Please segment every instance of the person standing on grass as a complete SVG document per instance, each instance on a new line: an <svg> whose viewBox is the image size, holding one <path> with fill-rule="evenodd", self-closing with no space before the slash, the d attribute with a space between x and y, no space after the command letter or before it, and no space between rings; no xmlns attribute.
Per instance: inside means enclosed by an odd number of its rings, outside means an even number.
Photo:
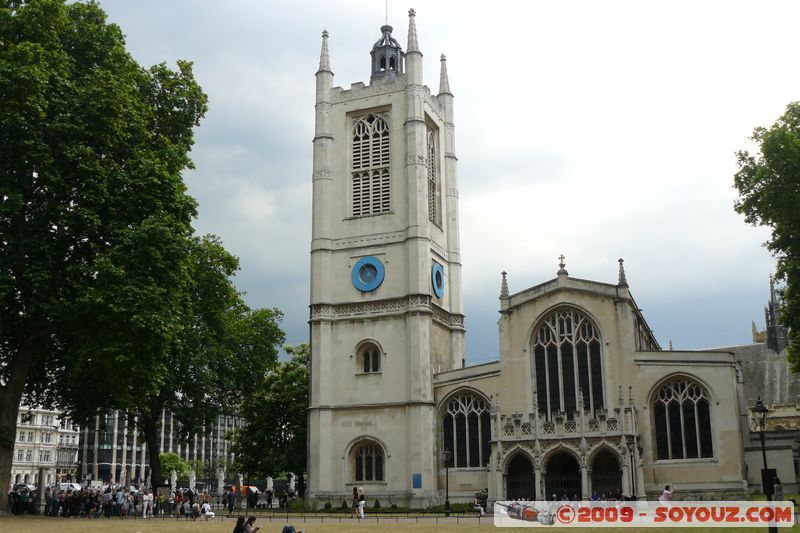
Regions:
<svg viewBox="0 0 800 533"><path fill-rule="evenodd" d="M142 516L145 518L152 518L153 514L153 495L150 489L146 489L143 497Z"/></svg>

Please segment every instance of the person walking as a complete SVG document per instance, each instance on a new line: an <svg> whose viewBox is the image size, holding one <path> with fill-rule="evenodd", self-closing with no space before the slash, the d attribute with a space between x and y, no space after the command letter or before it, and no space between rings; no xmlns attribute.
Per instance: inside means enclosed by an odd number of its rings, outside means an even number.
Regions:
<svg viewBox="0 0 800 533"><path fill-rule="evenodd" d="M364 490L363 486L358 486L358 511L360 519L364 519L364 509L366 501Z"/></svg>
<svg viewBox="0 0 800 533"><path fill-rule="evenodd" d="M227 497L228 517L232 517L234 508L236 501L236 493L234 487L228 492Z"/></svg>
<svg viewBox="0 0 800 533"><path fill-rule="evenodd" d="M658 498L659 501L663 503L669 503L672 498L674 492L674 488L670 485L666 485L662 493Z"/></svg>
<svg viewBox="0 0 800 533"><path fill-rule="evenodd" d="M354 518L358 512L358 504L359 498L358 491L357 487L354 486L352 490L351 511L350 518Z"/></svg>

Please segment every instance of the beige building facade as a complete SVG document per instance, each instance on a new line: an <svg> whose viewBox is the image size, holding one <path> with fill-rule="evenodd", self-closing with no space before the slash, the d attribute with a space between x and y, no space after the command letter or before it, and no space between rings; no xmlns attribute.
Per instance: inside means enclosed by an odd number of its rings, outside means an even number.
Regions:
<svg viewBox="0 0 800 533"><path fill-rule="evenodd" d="M437 95L424 85L414 10L410 10L407 49L403 50L387 24L371 50L371 83L334 88L327 32L323 32L320 64L316 76L316 126L313 147L313 213L311 255L309 457L309 496L337 503L348 499L353 486L364 486L370 503L424 506L444 502L446 476L452 501L471 500L475 492L488 487L490 499L611 496L653 497L671 483L686 497L740 498L747 491L741 424L748 419L742 396L742 375L730 351L662 351L630 292L622 260L608 268L617 281L607 284L570 277L562 256L555 279L512 294L506 272L502 276L499 303L500 361L465 368L453 97L442 55Z"/></svg>

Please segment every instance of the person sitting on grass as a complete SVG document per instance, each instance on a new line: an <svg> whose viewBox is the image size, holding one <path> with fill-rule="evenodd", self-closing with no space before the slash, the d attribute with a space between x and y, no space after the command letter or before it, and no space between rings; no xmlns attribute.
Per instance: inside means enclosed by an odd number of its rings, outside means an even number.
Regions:
<svg viewBox="0 0 800 533"><path fill-rule="evenodd" d="M209 502L205 501L201 507L200 512L204 516L204 520L214 519L215 513L211 510L211 506Z"/></svg>
<svg viewBox="0 0 800 533"><path fill-rule="evenodd" d="M200 515L200 505L198 501L195 501L191 508L191 513L192 521L196 521L197 519Z"/></svg>
<svg viewBox="0 0 800 533"><path fill-rule="evenodd" d="M250 516L244 526L244 533L255 533L262 528L259 526L255 526L254 524L256 520L256 516Z"/></svg>

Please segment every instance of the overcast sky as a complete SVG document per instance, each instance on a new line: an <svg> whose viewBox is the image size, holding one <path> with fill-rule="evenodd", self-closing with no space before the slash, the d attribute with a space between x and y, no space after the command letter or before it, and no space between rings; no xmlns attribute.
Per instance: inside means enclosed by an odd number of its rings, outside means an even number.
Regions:
<svg viewBox="0 0 800 533"><path fill-rule="evenodd" d="M773 124L789 102L800 99L797 30L800 2L670 1L579 1L515 2L415 1L409 5L389 0L388 20L405 49L408 8L414 6L427 86L438 92L439 54L446 53L455 106L468 363L498 359L497 317L500 271L507 270L512 293L555 277L559 255L563 253L571 276L616 283L618 258L623 256L630 288L662 346L689 349L749 343L752 320L761 328L773 259L763 246L769 231L748 226L733 210L735 151L748 147L753 127ZM197 170L185 173L190 192L201 204L196 230L221 236L227 249L240 257L242 269L236 281L251 306L279 307L285 314L283 325L290 343L307 341L314 80L323 28L328 29L335 86L369 80L369 52L386 17L384 0L291 1L105 0L100 3L127 36L128 50L143 65L187 59L194 62L196 77L209 96L209 112L197 132L192 156Z"/></svg>

